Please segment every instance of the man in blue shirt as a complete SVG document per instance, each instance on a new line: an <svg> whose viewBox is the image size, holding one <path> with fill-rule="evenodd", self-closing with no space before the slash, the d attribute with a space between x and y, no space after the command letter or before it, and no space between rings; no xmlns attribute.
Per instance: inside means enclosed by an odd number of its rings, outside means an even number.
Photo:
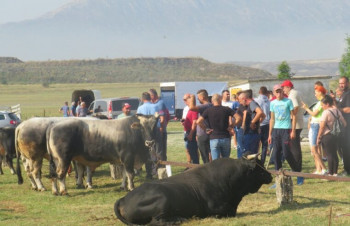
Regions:
<svg viewBox="0 0 350 226"><path fill-rule="evenodd" d="M147 92L143 92L142 95L142 100L143 104L137 108L137 114L150 115L154 115L156 112L156 105L155 105L151 102L151 98L149 93ZM152 174L156 174L156 169L155 165L153 165L152 160L154 161L156 160L156 156L152 155L150 159L145 163L146 173L147 173L146 178L148 179L152 179ZM158 129L160 126L159 121L158 123ZM151 173L153 169L155 172Z"/></svg>
<svg viewBox="0 0 350 226"><path fill-rule="evenodd" d="M151 101L155 107L157 112L159 113L159 119L160 123L159 132L157 135L156 150L157 154L160 158L160 160L166 161L167 159L167 133L166 129L169 118L168 110L165 105L163 101L159 97L156 90L154 89L150 89L149 92L151 100Z"/></svg>
<svg viewBox="0 0 350 226"><path fill-rule="evenodd" d="M270 111L271 113L270 124L268 142L270 145L273 138L273 150L275 153L275 170L279 170L282 166L281 155L282 151L292 169L294 169L296 164L297 164L292 155L291 150L291 140L295 138L296 134L296 122L294 113L293 109L294 109L292 101L288 98L284 98L282 88L280 85L275 85L273 88L276 94L276 99L270 103Z"/></svg>

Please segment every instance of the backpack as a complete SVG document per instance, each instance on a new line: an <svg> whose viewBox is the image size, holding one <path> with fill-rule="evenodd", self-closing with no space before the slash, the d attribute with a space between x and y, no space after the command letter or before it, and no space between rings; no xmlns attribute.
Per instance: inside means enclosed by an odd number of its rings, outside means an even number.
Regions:
<svg viewBox="0 0 350 226"><path fill-rule="evenodd" d="M339 136L344 130L344 127L340 119L340 116L338 114L338 109L336 112L337 115L335 115L330 109L331 114L333 115L335 120L334 121L332 130L331 127L330 129L327 123L327 127L332 131L329 132L335 136Z"/></svg>

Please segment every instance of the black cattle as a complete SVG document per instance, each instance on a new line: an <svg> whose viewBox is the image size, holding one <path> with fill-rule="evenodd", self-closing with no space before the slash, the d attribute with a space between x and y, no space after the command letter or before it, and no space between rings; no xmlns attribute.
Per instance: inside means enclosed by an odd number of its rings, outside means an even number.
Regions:
<svg viewBox="0 0 350 226"><path fill-rule="evenodd" d="M158 117L150 116L135 115L130 117L116 120L99 120L91 121L71 119L55 123L51 128L47 130L47 145L51 160L50 174L54 178L53 183L53 195L58 193L55 181L57 178L60 185L60 194L66 194L65 177L70 161L75 160L89 167L93 170L100 165L107 162L118 163L123 163L126 174L123 180L124 184L124 189L126 189L126 178L127 176L129 190L134 189L133 179L134 177L134 168L139 168L146 162L149 157L149 147L154 145L154 141Z"/></svg>
<svg viewBox="0 0 350 226"><path fill-rule="evenodd" d="M5 128L0 128L0 174L3 174L2 166L3 158L5 161L10 169L12 174L15 174L15 171L13 167L13 159L16 155L15 148L15 128L7 127Z"/></svg>
<svg viewBox="0 0 350 226"><path fill-rule="evenodd" d="M264 168L260 160L254 155L253 159L237 159L222 158L187 171L181 174L176 175L166 179L145 183L117 201L114 208L117 217L126 224L144 224L155 223L153 224L166 223L178 219L195 217L204 218L209 216L228 217L232 217L236 215L238 205L244 196L248 194L257 192L262 185L270 183L272 180L271 174Z"/></svg>

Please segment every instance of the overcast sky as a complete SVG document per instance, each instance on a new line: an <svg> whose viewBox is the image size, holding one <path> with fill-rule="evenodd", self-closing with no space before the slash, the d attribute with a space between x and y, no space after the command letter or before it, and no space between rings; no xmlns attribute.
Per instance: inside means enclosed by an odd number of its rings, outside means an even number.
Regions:
<svg viewBox="0 0 350 226"><path fill-rule="evenodd" d="M35 18L44 14L48 12L56 9L64 5L69 2L74 0L0 0L0 24L11 22L16 22L24 20L29 19Z"/></svg>

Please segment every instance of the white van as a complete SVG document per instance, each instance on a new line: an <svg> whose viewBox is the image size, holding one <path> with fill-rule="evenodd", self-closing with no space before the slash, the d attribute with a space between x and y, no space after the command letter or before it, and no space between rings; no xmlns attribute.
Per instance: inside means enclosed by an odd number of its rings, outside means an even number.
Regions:
<svg viewBox="0 0 350 226"><path fill-rule="evenodd" d="M97 99L91 103L88 109L88 115L96 115L98 114L107 116L109 119L113 119L117 118L118 115L122 113L122 108L125 103L127 103L131 105L131 114L136 114L138 108L141 102L139 98L135 97L114 97L116 98L111 98Z"/></svg>

